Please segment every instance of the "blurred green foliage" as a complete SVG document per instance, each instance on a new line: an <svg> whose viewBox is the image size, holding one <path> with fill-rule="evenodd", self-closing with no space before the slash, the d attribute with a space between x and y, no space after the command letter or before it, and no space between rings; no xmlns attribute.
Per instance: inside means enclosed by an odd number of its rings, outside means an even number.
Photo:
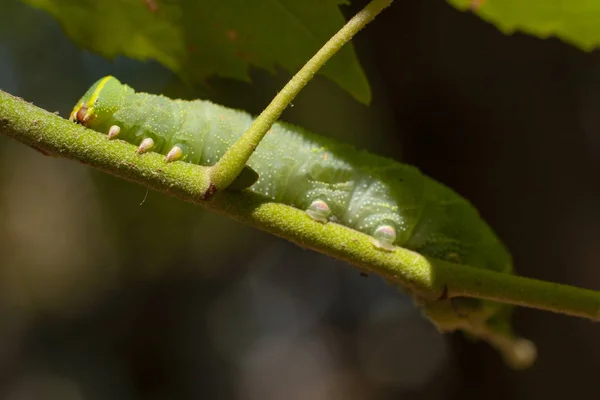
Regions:
<svg viewBox="0 0 600 400"><path fill-rule="evenodd" d="M346 0L282 0L278 1L262 0L245 1L241 0L180 0L102 0L23 0L28 4L47 11L59 21L67 33L78 45L110 59L122 54L138 60L155 60L177 73L186 81L194 83L204 82L207 77L215 75L249 81L249 66L260 67L273 72L277 64L293 74L345 23L339 8ZM352 45L346 45L320 72L334 81L363 103L369 103L371 98L370 88L365 75L360 66Z"/></svg>
<svg viewBox="0 0 600 400"><path fill-rule="evenodd" d="M511 34L516 31L520 31L543 38L555 36L575 46L588 51L595 49L600 45L600 5L597 0L572 0L568 1L558 0L446 0L460 10L471 10L485 20L494 24L505 34Z"/></svg>

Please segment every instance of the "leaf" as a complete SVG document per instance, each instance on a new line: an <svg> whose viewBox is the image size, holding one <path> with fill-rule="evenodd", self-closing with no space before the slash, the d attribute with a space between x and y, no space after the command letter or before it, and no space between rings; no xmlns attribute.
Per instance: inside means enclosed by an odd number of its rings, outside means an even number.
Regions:
<svg viewBox="0 0 600 400"><path fill-rule="evenodd" d="M447 0L451 4L461 10L473 10L483 19L496 25L505 35L520 31L542 38L555 36L575 46L588 51L592 50L600 45L600 2L596 0L573 0L569 1L559 0Z"/></svg>
<svg viewBox="0 0 600 400"><path fill-rule="evenodd" d="M347 0L106 0L22 0L31 5L47 11L59 21L68 35L79 45L108 58L124 55L139 60L155 60L177 73L186 81L198 83L213 75L249 81L249 67L254 66L274 71L277 64L293 74L346 22L338 7ZM371 97L370 87L352 46L348 43L320 72L331 79L361 102L369 104Z"/></svg>

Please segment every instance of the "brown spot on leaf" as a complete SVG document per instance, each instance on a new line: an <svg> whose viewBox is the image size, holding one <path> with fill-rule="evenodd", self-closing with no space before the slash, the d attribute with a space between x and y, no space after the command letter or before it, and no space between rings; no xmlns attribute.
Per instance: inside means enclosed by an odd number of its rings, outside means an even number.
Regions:
<svg viewBox="0 0 600 400"><path fill-rule="evenodd" d="M237 41L238 37L238 32L239 31L231 29L233 30L228 30L226 31L226 35L228 39L234 42Z"/></svg>
<svg viewBox="0 0 600 400"><path fill-rule="evenodd" d="M240 51L238 51L235 53L236 57L237 57L245 61L250 62L253 58L251 54L246 52Z"/></svg>
<svg viewBox="0 0 600 400"><path fill-rule="evenodd" d="M158 1L156 0L142 0L145 5L152 13L156 13L158 10Z"/></svg>
<svg viewBox="0 0 600 400"><path fill-rule="evenodd" d="M471 10L474 11L478 11L480 7L484 4L486 0L471 0L470 7Z"/></svg>

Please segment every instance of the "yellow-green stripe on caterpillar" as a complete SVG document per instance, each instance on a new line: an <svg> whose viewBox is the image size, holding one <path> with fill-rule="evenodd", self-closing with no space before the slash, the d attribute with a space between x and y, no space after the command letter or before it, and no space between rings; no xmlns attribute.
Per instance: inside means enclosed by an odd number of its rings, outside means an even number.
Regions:
<svg viewBox="0 0 600 400"><path fill-rule="evenodd" d="M306 211L311 218L322 222L333 221L372 236L376 245L387 250L402 246L431 257L501 272L512 272L511 256L473 206L465 199L440 183L424 175L416 168L310 133L299 127L284 123L275 123L248 161L248 166L258 173L258 180L248 189L271 199ZM113 138L119 138L138 146L138 153L153 151L166 155L165 162L179 160L204 165L214 165L254 120L250 114L201 100L192 101L172 100L163 96L139 93L110 76L97 81L73 108L70 119Z"/></svg>

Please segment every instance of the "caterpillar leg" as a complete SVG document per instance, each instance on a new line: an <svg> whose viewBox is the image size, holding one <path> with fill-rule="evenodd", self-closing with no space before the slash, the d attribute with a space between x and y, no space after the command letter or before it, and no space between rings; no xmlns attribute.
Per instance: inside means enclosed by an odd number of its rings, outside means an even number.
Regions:
<svg viewBox="0 0 600 400"><path fill-rule="evenodd" d="M167 162L176 161L176 160L181 159L184 154L183 149L179 146L175 145L167 154L165 158L166 163Z"/></svg>
<svg viewBox="0 0 600 400"><path fill-rule="evenodd" d="M146 152L152 148L153 148L155 143L154 143L153 139L149 138L145 138L141 143L136 151L139 154L141 154Z"/></svg>
<svg viewBox="0 0 600 400"><path fill-rule="evenodd" d="M396 232L393 226L387 225L382 225L377 228L373 234L373 244L378 248L389 251L392 251L396 248L393 244L396 238Z"/></svg>
<svg viewBox="0 0 600 400"><path fill-rule="evenodd" d="M331 214L331 210L328 205L324 201L320 200L314 200L311 204L306 210L306 212L313 220L324 223L328 222L330 214Z"/></svg>
<svg viewBox="0 0 600 400"><path fill-rule="evenodd" d="M170 162L182 159L186 159L189 155L189 150L187 145L182 143L176 143L169 151L166 156L165 159L166 162Z"/></svg>
<svg viewBox="0 0 600 400"><path fill-rule="evenodd" d="M116 138L119 134L121 130L120 126L114 125L112 126L111 126L108 132L108 136L107 134L109 140Z"/></svg>

